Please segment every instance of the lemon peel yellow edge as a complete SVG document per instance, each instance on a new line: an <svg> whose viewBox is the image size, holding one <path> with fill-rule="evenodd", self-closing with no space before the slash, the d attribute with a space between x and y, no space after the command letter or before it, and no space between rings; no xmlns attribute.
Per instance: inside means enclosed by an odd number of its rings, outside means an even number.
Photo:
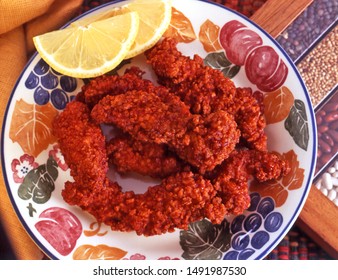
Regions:
<svg viewBox="0 0 338 280"><path fill-rule="evenodd" d="M121 51L106 67L104 63L104 65L100 67L90 70L84 70L80 68L67 68L62 65L50 57L52 56L46 52L40 43L39 36L33 37L33 41L36 48L42 59L54 69L62 74L76 78L91 78L99 76L104 74L112 70L120 64L124 60L126 55L132 46L138 33L139 23L139 17L137 12L130 12L132 20L131 21L130 35L124 43L124 51ZM81 26L79 27L71 27L74 28L82 28Z"/></svg>

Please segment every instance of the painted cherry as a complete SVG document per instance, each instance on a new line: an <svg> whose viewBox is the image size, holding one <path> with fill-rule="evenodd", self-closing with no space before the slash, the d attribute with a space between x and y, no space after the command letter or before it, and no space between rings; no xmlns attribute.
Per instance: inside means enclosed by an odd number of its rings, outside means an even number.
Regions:
<svg viewBox="0 0 338 280"><path fill-rule="evenodd" d="M244 65L247 57L252 50L256 47L262 45L262 40L260 36L256 33L240 22L236 20L233 20L226 23L222 28L220 32L220 42L225 51L228 60L234 64L239 65Z"/></svg>
<svg viewBox="0 0 338 280"><path fill-rule="evenodd" d="M64 256L69 254L75 247L76 243L82 232L82 227L81 223L77 217L73 214L67 210L62 208L57 207L53 207L47 209L40 214L39 218L42 219L35 224L36 228L39 232L51 245L57 252Z"/></svg>
<svg viewBox="0 0 338 280"><path fill-rule="evenodd" d="M252 83L257 85L258 89L267 92L273 91L278 89L285 81L287 77L288 71L287 67L283 61L272 47L268 46L261 46L256 48L251 52L247 58L245 65L245 70L247 77Z"/></svg>

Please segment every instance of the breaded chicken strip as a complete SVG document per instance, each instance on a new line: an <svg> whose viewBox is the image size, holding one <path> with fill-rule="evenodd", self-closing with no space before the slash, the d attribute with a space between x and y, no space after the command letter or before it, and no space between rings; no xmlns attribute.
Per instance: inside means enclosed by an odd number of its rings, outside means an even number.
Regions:
<svg viewBox="0 0 338 280"><path fill-rule="evenodd" d="M236 121L241 132L241 136L247 143L249 147L262 151L267 150L267 139L264 132L265 124L265 120L258 101L250 89L236 89L235 84L220 71L204 65L203 59L197 55L192 58L183 55L176 47L176 41L171 38L166 38L146 52L147 61L151 65L158 77L158 82L163 85L169 88L170 92L178 96L190 109L192 113L205 115L222 110L226 111L234 115Z"/></svg>
<svg viewBox="0 0 338 280"><path fill-rule="evenodd" d="M53 123L53 134L58 138L58 142L65 159L71 170L71 175L76 180L91 185L104 180L108 169L107 158L105 147L105 138L99 125L92 123L90 119L90 111L85 104L75 101L68 103L64 111L56 117Z"/></svg>
<svg viewBox="0 0 338 280"><path fill-rule="evenodd" d="M240 134L233 116L223 111L219 111L204 117L197 115L192 115L187 107L176 97L168 93L162 92L157 95L151 92L137 91L131 91L122 95L112 96L107 96L101 100L93 109L91 113L92 118L98 123L113 124L129 134L137 140L145 142L151 142L159 144L167 144L181 159L198 168L201 173L211 170L229 156L234 149L239 140Z"/></svg>
<svg viewBox="0 0 338 280"><path fill-rule="evenodd" d="M192 58L183 55L176 49L176 41L170 38L166 38L145 53L148 61L154 70L158 77L159 83L169 88L172 93L179 96L182 101L190 108L192 113L206 115L219 110L222 110L227 107L227 104L232 103L236 90L234 83L229 79L223 75L223 73L210 67L205 66L203 60L200 56L196 55Z"/></svg>
<svg viewBox="0 0 338 280"><path fill-rule="evenodd" d="M108 167L107 153L104 138L99 127L91 121L88 108L82 102L74 101L69 103L64 111L55 119L53 127L55 135L58 137L60 146L66 162L69 165L74 182L67 181L61 195L68 204L78 206L94 216L98 222L103 222L114 230L125 231L136 231L137 234L150 235L160 234L173 231L177 228L186 229L191 222L205 218L209 218L212 222L220 223L224 217L225 209L220 198L216 197L216 190L209 180L205 180L202 176L188 172L180 172L166 178L158 186L152 186L143 194L136 194L132 191L123 192L117 182L110 182L106 175Z"/></svg>
<svg viewBox="0 0 338 280"><path fill-rule="evenodd" d="M109 158L109 162L113 164L118 172L122 174L130 172L135 172L142 175L157 178L163 178L181 171L189 169L188 165L178 158L175 154L170 151L166 145L147 142L137 141L129 135L125 134L111 139L107 145L107 153Z"/></svg>
<svg viewBox="0 0 338 280"><path fill-rule="evenodd" d="M137 67L131 67L125 71L125 74L121 76L117 75L103 75L91 80L86 84L82 87L81 91L77 96L77 100L78 100L87 104L90 109L100 100L107 95L115 95L122 94L128 91L133 90L143 90L148 92L152 91L154 87L151 81L142 78L143 72Z"/></svg>
<svg viewBox="0 0 338 280"><path fill-rule="evenodd" d="M98 222L102 222L111 227L112 230L126 232L134 231L139 235L149 236L162 234L168 232L172 232L176 229L187 229L190 223L207 217L213 223L220 223L223 219L226 212L225 207L220 198L216 196L216 190L209 180L205 180L202 176L188 172L180 172L166 178L158 185L149 187L145 193L141 194L136 194L132 191L122 192L120 187L117 183L106 180L101 184L96 186L82 185L78 182L66 182L62 195L67 204L79 206L85 211L94 216Z"/></svg>
<svg viewBox="0 0 338 280"><path fill-rule="evenodd" d="M158 96L151 92L133 90L121 95L111 96L109 95L100 100L98 104L94 106L91 112L91 116L97 124L113 124L122 129L123 131L128 133L136 139L145 142L151 142L159 144L165 144L175 138L179 139L183 138L186 133L188 125L192 117L187 107L179 100L175 103L164 103Z"/></svg>
<svg viewBox="0 0 338 280"><path fill-rule="evenodd" d="M285 176L289 171L289 167L288 162L282 160L275 154L267 152L254 150L242 150L238 151L234 151L227 160L226 160L215 170L211 180L218 192L218 196L222 198L227 210L227 214L240 214L250 206L250 198L248 188L248 181L253 178L261 182L280 178L281 176Z"/></svg>
<svg viewBox="0 0 338 280"><path fill-rule="evenodd" d="M262 93L256 91L255 96L250 88L237 88L235 98L234 96L234 101L230 107L229 105L228 111L234 114L236 121L241 132L241 136L246 142L249 148L261 151L267 151L267 136L264 130L266 126L266 122L264 116L264 111L263 106L256 97Z"/></svg>

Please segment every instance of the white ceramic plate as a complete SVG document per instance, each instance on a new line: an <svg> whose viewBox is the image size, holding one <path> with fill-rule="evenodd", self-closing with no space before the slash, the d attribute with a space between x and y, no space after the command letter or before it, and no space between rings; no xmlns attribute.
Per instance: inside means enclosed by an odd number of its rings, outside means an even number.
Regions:
<svg viewBox="0 0 338 280"><path fill-rule="evenodd" d="M277 152L289 161L292 171L287 177L280 181L259 186L250 186L252 204L244 214L237 217L226 217L221 225L212 225L206 220L191 224L188 231L177 230L173 233L150 237L138 236L134 233L113 232L107 226L97 223L93 217L76 207L72 207L63 201L61 194L65 181L70 179L69 170L51 132L51 121L79 91L84 81L59 74L52 69L35 53L23 71L15 86L7 108L2 134L2 162L4 176L12 203L23 225L36 244L52 259L81 259L101 257L107 259L262 259L277 245L295 221L307 197L312 180L316 157L316 130L313 111L309 96L295 66L276 42L263 30L242 16L217 4L195 0L174 1L171 28L172 33L180 42L177 47L186 55L200 54L207 64L218 68L233 79L236 86L247 87L264 92L265 115L268 123L267 128L269 150ZM125 68L133 64L146 70L146 78L155 79L150 69L146 66L144 56L140 55L120 68L117 73L123 73ZM125 189L136 184L144 187L152 184L140 178L123 179L116 177ZM107 10L124 2L104 5L82 16L86 16Z"/></svg>

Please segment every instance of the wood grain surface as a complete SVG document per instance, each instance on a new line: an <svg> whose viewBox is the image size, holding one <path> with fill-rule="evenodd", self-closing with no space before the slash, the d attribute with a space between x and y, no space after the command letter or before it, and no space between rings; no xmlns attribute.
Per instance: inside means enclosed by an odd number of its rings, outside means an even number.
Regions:
<svg viewBox="0 0 338 280"><path fill-rule="evenodd" d="M301 12L305 10L307 6L311 4L314 0L268 0L260 9L255 12L251 19L252 20L259 25L273 37L275 38L287 27L294 21Z"/></svg>
<svg viewBox="0 0 338 280"><path fill-rule="evenodd" d="M314 241L319 245L329 254L335 259L338 259L338 225L337 221L338 215L338 207L337 207L313 185L310 192L304 207L297 221L297 225Z"/></svg>

